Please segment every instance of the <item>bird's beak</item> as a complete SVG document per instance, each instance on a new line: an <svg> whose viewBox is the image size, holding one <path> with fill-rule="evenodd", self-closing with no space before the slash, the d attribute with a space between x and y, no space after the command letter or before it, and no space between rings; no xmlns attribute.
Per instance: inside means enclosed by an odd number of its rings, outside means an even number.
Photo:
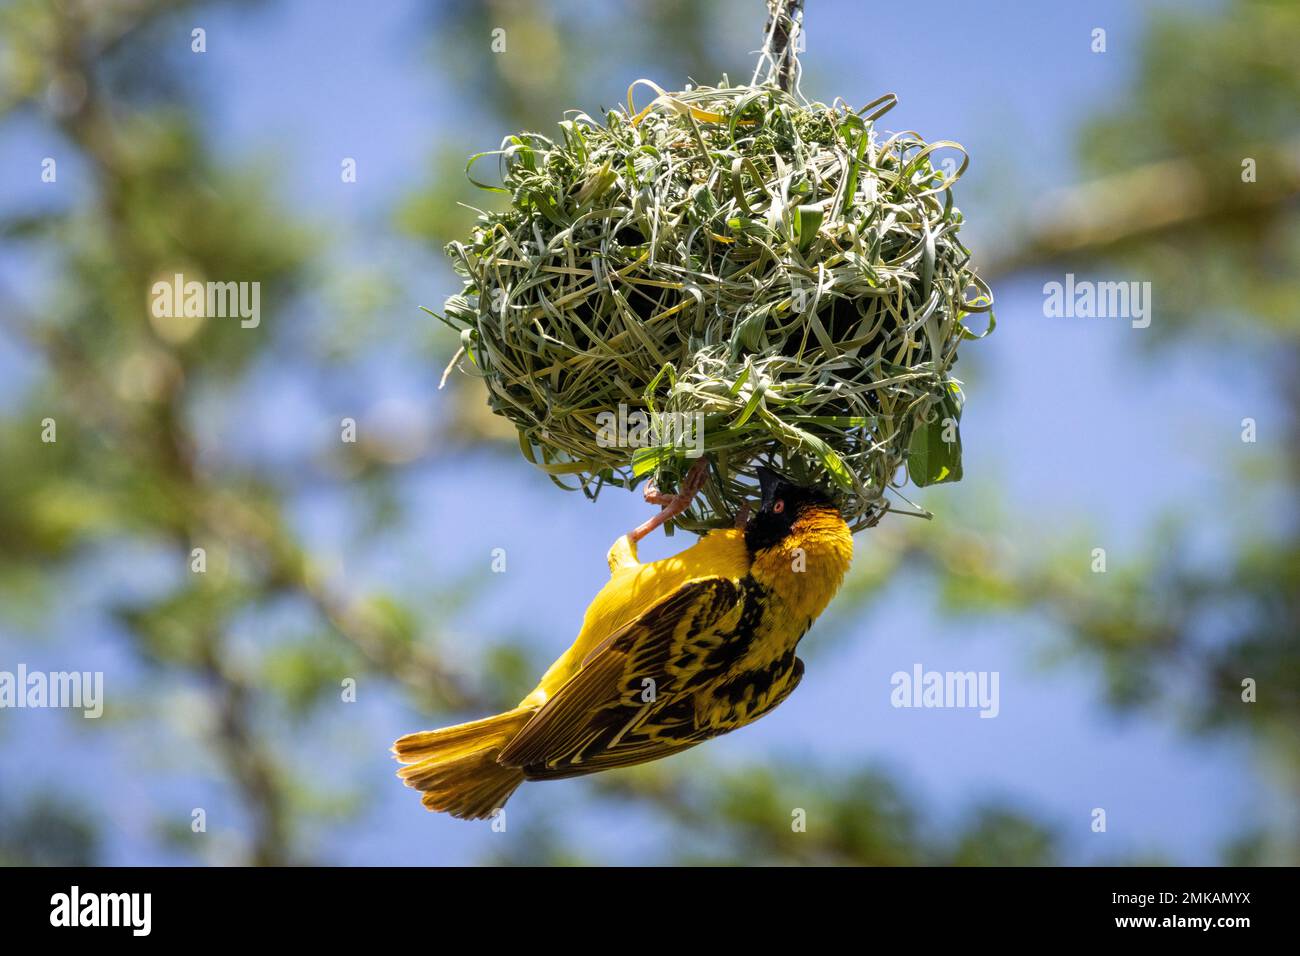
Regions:
<svg viewBox="0 0 1300 956"><path fill-rule="evenodd" d="M748 503L744 503L738 512L733 526L736 530L745 531L748 526L752 517L751 507Z"/></svg>
<svg viewBox="0 0 1300 956"><path fill-rule="evenodd" d="M759 480L762 503L761 507L765 510L771 507L773 503L777 486L781 479L777 473L763 466L757 466L755 470Z"/></svg>

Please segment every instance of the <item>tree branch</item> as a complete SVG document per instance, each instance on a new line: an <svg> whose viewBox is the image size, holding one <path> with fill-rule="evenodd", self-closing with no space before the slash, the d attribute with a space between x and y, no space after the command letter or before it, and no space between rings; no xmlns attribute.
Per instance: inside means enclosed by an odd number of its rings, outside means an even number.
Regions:
<svg viewBox="0 0 1300 956"><path fill-rule="evenodd" d="M1129 243L1241 216L1265 214L1300 196L1300 139L1254 150L1259 178L1256 182L1241 182L1242 156L1221 155L1180 158L1151 163L1054 192L1035 211L1015 242L981 262L980 272L986 279L1023 271L1073 255L1098 256Z"/></svg>

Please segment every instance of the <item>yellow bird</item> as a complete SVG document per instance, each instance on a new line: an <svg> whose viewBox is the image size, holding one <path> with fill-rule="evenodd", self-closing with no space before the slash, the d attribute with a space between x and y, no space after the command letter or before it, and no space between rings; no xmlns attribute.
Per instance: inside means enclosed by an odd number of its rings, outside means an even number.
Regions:
<svg viewBox="0 0 1300 956"><path fill-rule="evenodd" d="M662 512L616 542L609 552L610 579L590 603L579 636L517 707L493 717L402 737L393 747L405 784L422 791L424 807L472 820L492 815L524 780L558 779L646 762L679 752L750 723L774 709L799 683L805 666L795 655L798 643L838 590L852 557L852 535L830 498L816 489L798 487L767 469L760 469L761 509L734 529L714 530L676 556L646 564L637 561L636 545L647 533L686 510L708 474L704 459L699 460L675 496L648 490L646 499L663 506Z"/></svg>

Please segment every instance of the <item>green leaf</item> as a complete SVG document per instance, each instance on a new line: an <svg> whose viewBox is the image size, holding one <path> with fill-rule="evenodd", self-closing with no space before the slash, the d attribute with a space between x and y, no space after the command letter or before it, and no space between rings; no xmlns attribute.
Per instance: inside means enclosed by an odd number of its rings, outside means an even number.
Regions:
<svg viewBox="0 0 1300 956"><path fill-rule="evenodd" d="M807 443L811 448L835 483L845 490L850 491L854 490L854 479L852 473L843 461L839 454L819 438L809 435Z"/></svg>
<svg viewBox="0 0 1300 956"><path fill-rule="evenodd" d="M795 234L800 252L806 252L816 238L818 230L824 218L824 211L819 205L801 205L796 208L795 229Z"/></svg>
<svg viewBox="0 0 1300 956"><path fill-rule="evenodd" d="M674 460L680 456L680 450L671 446L647 446L635 449L632 456L632 468L634 477L639 478L658 469L662 463Z"/></svg>
<svg viewBox="0 0 1300 956"><path fill-rule="evenodd" d="M574 198L579 208L583 208L593 202L606 192L617 179L617 174L612 171L608 158L604 163L588 175L587 180L578 191Z"/></svg>
<svg viewBox="0 0 1300 956"><path fill-rule="evenodd" d="M471 156L467 162L465 170L467 179L476 187L487 191L509 194L509 190L501 187L492 185L476 180L472 175L471 170L475 162L482 157L502 154L502 150L491 150L477 153Z"/></svg>
<svg viewBox="0 0 1300 956"><path fill-rule="evenodd" d="M910 480L919 487L959 481L962 477L961 444L959 426L962 407L962 398L959 386L954 382L949 382L946 393L939 403L939 412L933 422L923 424L913 432L909 446L907 465Z"/></svg>

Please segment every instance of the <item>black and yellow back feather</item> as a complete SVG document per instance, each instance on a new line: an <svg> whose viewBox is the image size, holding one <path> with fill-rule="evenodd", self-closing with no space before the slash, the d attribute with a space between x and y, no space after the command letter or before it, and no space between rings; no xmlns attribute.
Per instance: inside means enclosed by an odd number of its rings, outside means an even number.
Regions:
<svg viewBox="0 0 1300 956"><path fill-rule="evenodd" d="M637 764L681 751L757 719L790 694L802 675L803 667L792 651L777 656L739 692L730 670L754 640L764 596L754 581L711 577L688 583L620 630L589 655L582 668L547 701L497 757L500 764L521 769L527 779L555 779Z"/></svg>
<svg viewBox="0 0 1300 956"><path fill-rule="evenodd" d="M692 703L699 661L717 649L743 612L744 590L735 582L718 576L692 581L652 606L645 614L616 632L588 656L581 669L540 709L497 758L502 764L521 768L530 779L570 776L652 760L700 742L713 734L699 732Z"/></svg>

